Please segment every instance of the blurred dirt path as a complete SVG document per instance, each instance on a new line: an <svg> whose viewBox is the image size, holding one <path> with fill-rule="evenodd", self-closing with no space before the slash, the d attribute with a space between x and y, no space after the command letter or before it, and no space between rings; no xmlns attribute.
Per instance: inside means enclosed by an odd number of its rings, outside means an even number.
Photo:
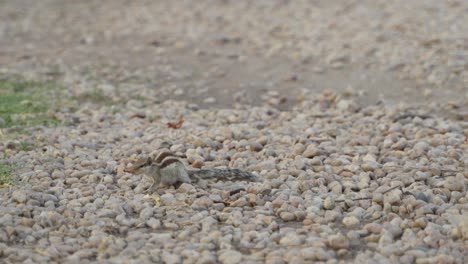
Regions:
<svg viewBox="0 0 468 264"><path fill-rule="evenodd" d="M48 1L0 0L0 65L2 72L18 72L22 74L40 75L66 81L71 90L79 90L81 80L93 80L97 84L109 84L119 87L135 83L157 90L160 99L184 99L202 106L227 107L237 100L258 105L262 102L262 94L266 91L277 91L285 105L291 105L301 91L314 93L329 89L359 94L362 102L371 104L381 100L393 103L445 103L451 101L466 101L468 94L468 28L468 1L351 1L192 1Z"/></svg>

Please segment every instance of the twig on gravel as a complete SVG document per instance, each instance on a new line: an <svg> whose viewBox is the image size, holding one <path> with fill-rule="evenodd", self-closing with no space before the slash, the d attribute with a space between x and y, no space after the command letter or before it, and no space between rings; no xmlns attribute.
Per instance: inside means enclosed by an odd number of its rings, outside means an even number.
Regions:
<svg viewBox="0 0 468 264"><path fill-rule="evenodd" d="M345 202L347 200L355 201L366 200L372 199L372 197L359 197L361 198L346 199L335 200L335 202Z"/></svg>
<svg viewBox="0 0 468 264"><path fill-rule="evenodd" d="M181 127L184 121L182 117L183 116L179 116L179 118L177 122L168 122L167 125L168 128L177 129Z"/></svg>
<svg viewBox="0 0 468 264"><path fill-rule="evenodd" d="M395 186L390 188L383 192L381 193L384 194L398 188L401 188L401 186L397 185Z"/></svg>

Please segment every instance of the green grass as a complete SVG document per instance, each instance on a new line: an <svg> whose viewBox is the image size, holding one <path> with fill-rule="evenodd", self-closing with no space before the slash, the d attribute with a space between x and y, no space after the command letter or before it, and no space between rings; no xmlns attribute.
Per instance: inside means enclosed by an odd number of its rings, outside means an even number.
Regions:
<svg viewBox="0 0 468 264"><path fill-rule="evenodd" d="M9 186L13 183L13 179L12 179L11 175L13 171L13 167L8 165L2 164L0 162L0 188L4 187Z"/></svg>
<svg viewBox="0 0 468 264"><path fill-rule="evenodd" d="M105 104L107 105L112 104L112 100L107 96L100 90L96 88L95 88L90 91L79 96L74 98L74 99L78 100L82 100L89 101L95 103L100 103Z"/></svg>
<svg viewBox="0 0 468 264"><path fill-rule="evenodd" d="M30 144L26 142L22 142L21 141L19 150L24 151L29 151L33 149L33 146Z"/></svg>
<svg viewBox="0 0 468 264"><path fill-rule="evenodd" d="M27 81L21 78L15 77L16 78L1 76L0 74L0 116L5 122L2 127L27 127L41 125L55 125L59 123L57 119L48 117L45 112L50 108L53 91L57 89L57 85L52 83L44 82Z"/></svg>

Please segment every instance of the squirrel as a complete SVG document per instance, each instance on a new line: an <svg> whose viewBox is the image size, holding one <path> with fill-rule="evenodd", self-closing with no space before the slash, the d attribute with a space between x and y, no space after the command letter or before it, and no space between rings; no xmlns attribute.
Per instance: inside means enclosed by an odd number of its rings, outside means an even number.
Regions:
<svg viewBox="0 0 468 264"><path fill-rule="evenodd" d="M138 160L130 167L124 171L137 175L144 174L153 178L153 183L147 190L151 190L160 184L169 185L174 185L177 183L191 183L192 181L209 180L245 181L250 181L257 182L262 181L261 177L246 171L238 169L226 168L228 169L194 169L186 166L180 157L169 151L162 151L153 159L150 157Z"/></svg>

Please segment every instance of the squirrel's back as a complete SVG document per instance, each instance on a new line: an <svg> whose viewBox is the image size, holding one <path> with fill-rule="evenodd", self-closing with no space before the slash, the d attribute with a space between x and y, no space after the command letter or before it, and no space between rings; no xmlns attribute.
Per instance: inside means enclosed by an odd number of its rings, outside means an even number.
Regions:
<svg viewBox="0 0 468 264"><path fill-rule="evenodd" d="M204 179L220 180L235 181L251 181L256 182L261 181L261 177L258 176L249 172L238 169L207 169L205 170L199 170L189 171L190 176L195 178Z"/></svg>

